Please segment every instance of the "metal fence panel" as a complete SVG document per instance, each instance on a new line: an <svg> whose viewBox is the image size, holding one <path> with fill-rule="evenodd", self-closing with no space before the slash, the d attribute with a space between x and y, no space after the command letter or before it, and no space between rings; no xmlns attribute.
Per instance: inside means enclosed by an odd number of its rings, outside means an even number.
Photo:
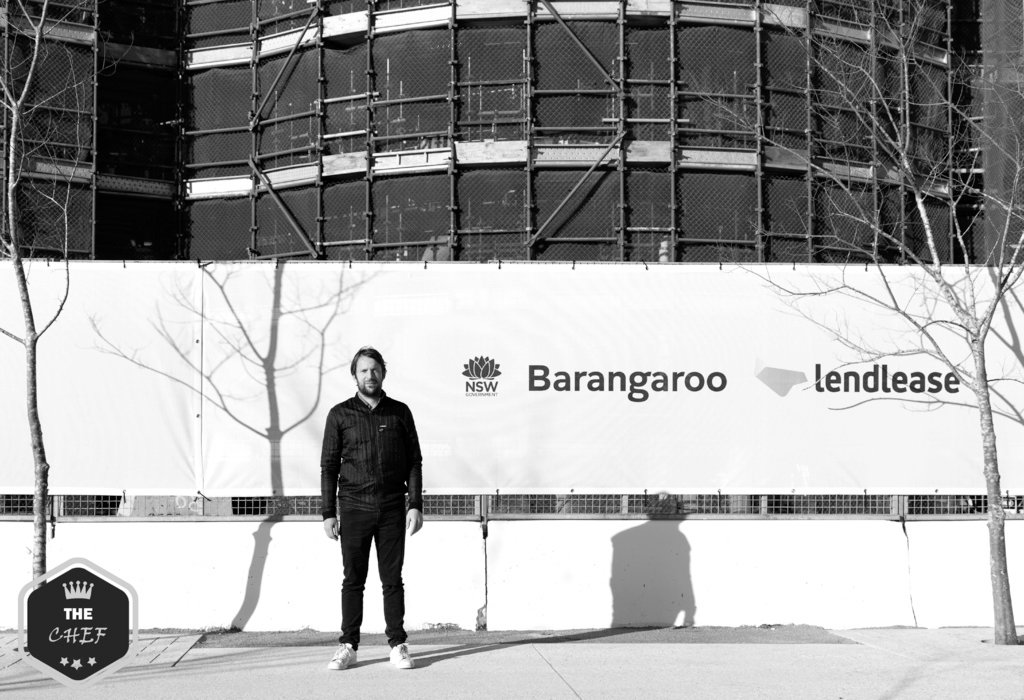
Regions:
<svg viewBox="0 0 1024 700"><path fill-rule="evenodd" d="M383 178L374 180L372 194L374 211L373 224L373 241L375 245L387 245L373 256L380 260L421 260L425 244L448 240L450 224L449 211L449 181L447 175L428 174Z"/></svg>
<svg viewBox="0 0 1024 700"><path fill-rule="evenodd" d="M252 222L251 203L247 197L223 200L198 201L190 203L186 210L186 230L190 240L190 257L203 260L236 260L249 258L247 250L251 245L252 234L250 228Z"/></svg>

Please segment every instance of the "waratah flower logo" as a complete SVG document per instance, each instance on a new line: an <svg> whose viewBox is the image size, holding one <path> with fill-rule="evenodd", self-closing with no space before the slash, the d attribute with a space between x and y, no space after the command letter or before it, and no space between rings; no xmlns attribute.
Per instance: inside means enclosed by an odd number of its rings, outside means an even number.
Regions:
<svg viewBox="0 0 1024 700"><path fill-rule="evenodd" d="M480 357L472 358L464 365L464 370L462 374L467 377L475 379L492 379L502 374L499 370L500 365L490 358L481 356Z"/></svg>

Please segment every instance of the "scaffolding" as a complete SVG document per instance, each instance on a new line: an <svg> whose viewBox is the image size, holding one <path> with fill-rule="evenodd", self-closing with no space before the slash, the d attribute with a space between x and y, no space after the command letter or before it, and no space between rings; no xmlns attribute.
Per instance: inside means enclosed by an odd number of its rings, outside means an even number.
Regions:
<svg viewBox="0 0 1024 700"><path fill-rule="evenodd" d="M50 0L47 5L41 49L32 89L22 112L21 133L16 167L18 211L23 255L56 258L176 258L180 227L176 212L180 209L178 159L180 91L176 0L135 0L99 5L96 0ZM44 3L34 0L23 4L0 4L3 48L0 76L13 89L23 85L31 61L32 29L42 15ZM12 116L5 109L0 126L6 136ZM3 176L10 167L5 156Z"/></svg>
<svg viewBox="0 0 1024 700"><path fill-rule="evenodd" d="M93 232L96 147L95 131L97 58L96 53L96 0L52 0L47 5L37 0L0 8L3 51L0 61L0 74L10 95L19 95L31 74L32 81L18 117L20 123L14 158L8 153L13 116L9 107L4 109L0 129L3 135L1 178L4 184L2 210L9 211L7 182L14 181L19 245L23 255L73 258L90 257L95 245ZM43 23L36 57L33 26Z"/></svg>
<svg viewBox="0 0 1024 700"><path fill-rule="evenodd" d="M952 260L951 3L947 0L803 0L681 3L664 0L461 0L450 2L403 0L189 0L185 7L186 144L184 186L189 257L207 259L294 257L345 260L547 260L733 262L841 262L874 259L900 263L907 252L927 258L924 227L902 174L878 149L880 129L890 128L894 113L913 140L915 169L930 174L927 206L942 260ZM887 245L879 230L905 245Z"/></svg>

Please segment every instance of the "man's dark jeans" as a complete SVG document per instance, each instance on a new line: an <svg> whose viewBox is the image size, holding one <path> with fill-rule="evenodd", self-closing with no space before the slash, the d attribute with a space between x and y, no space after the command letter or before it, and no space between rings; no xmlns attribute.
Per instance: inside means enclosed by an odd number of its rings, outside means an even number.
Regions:
<svg viewBox="0 0 1024 700"><path fill-rule="evenodd" d="M342 592L342 633L338 641L343 644L348 643L358 650L363 613L363 593L368 570L371 542L375 540L379 575L383 590L383 603L387 638L392 647L404 643L407 637L404 627L404 589L401 575L404 561L405 537L405 517L404 506L380 511L342 510L339 521L344 573Z"/></svg>

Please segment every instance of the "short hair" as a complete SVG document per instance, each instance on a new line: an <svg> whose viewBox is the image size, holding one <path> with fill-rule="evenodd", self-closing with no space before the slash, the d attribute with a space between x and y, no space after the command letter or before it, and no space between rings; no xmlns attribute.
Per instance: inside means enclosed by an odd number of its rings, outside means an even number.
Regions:
<svg viewBox="0 0 1024 700"><path fill-rule="evenodd" d="M364 346L358 350L351 361L350 370L352 376L355 376L357 362L360 357L367 357L376 361L382 367L382 379L386 374L386 364L380 352L371 346Z"/></svg>

